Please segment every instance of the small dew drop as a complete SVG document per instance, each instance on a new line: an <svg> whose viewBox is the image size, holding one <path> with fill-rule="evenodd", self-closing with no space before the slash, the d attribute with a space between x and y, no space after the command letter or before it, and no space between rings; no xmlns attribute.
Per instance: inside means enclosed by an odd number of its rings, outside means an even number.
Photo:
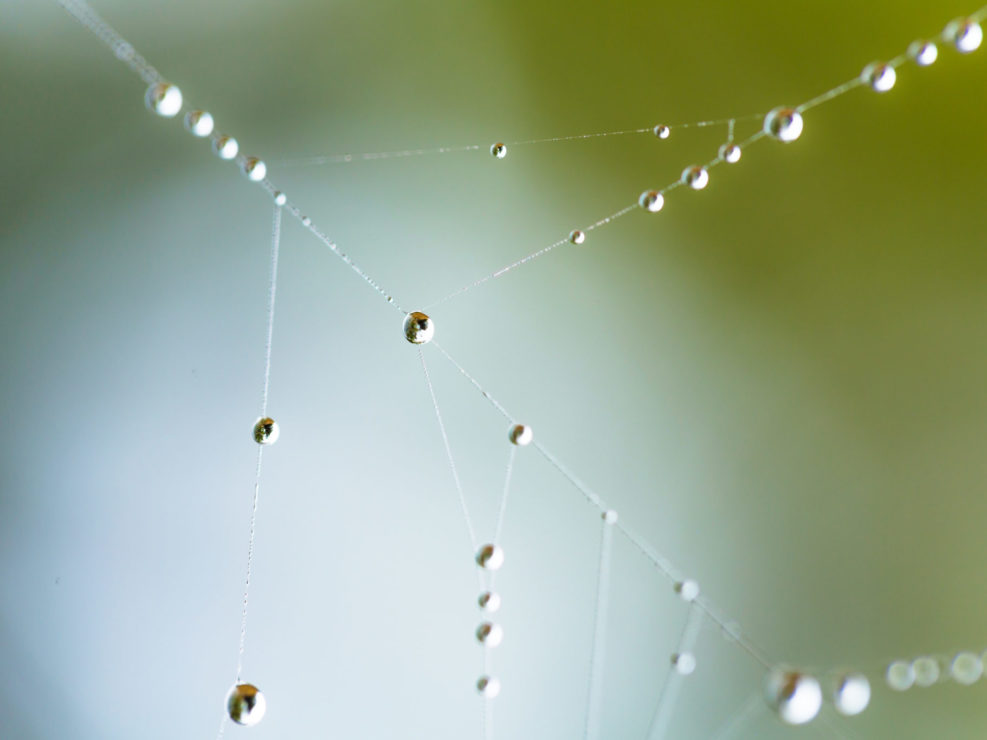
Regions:
<svg viewBox="0 0 987 740"><path fill-rule="evenodd" d="M694 601L700 595L700 586L695 580L688 579L675 583L674 591L685 601L690 602Z"/></svg>
<svg viewBox="0 0 987 740"><path fill-rule="evenodd" d="M764 685L766 701L785 723L793 725L805 724L817 716L822 706L822 690L818 680L811 675L783 668L773 668L766 676Z"/></svg>
<svg viewBox="0 0 987 740"><path fill-rule="evenodd" d="M653 130L654 135L658 138L664 140L669 138L670 134L670 130L669 126L665 125L656 125Z"/></svg>
<svg viewBox="0 0 987 740"><path fill-rule="evenodd" d="M890 90L894 87L896 80L896 73L893 67L881 62L875 62L866 66L861 73L861 80L868 85L876 92L886 92Z"/></svg>
<svg viewBox="0 0 987 740"><path fill-rule="evenodd" d="M533 431L531 427L523 424L514 424L509 431L509 440L514 444L518 446L526 446L533 441Z"/></svg>
<svg viewBox="0 0 987 740"><path fill-rule="evenodd" d="M899 660L890 663L886 671L886 682L891 689L898 691L905 691L912 687L915 681L915 673L912 664L905 661Z"/></svg>
<svg viewBox="0 0 987 740"><path fill-rule="evenodd" d="M432 340L435 330L434 322L429 316L421 312L412 312L407 315L404 321L404 331L407 341L414 344L425 344Z"/></svg>
<svg viewBox="0 0 987 740"><path fill-rule="evenodd" d="M799 112L792 108L780 107L772 110L765 118L763 129L766 133L780 141L791 142L799 138L803 129L803 119Z"/></svg>
<svg viewBox="0 0 987 740"><path fill-rule="evenodd" d="M211 114L205 111L199 110L195 110L187 113L184 119L184 125L187 131L197 137L206 137L212 134L214 127L214 120Z"/></svg>
<svg viewBox="0 0 987 740"><path fill-rule="evenodd" d="M664 204L664 198L660 192L653 190L643 192L639 199L640 206L650 212L659 212L662 208Z"/></svg>
<svg viewBox="0 0 987 740"><path fill-rule="evenodd" d="M310 227L312 223L312 222L311 218L307 216L303 216L301 220L302 224L306 227Z"/></svg>
<svg viewBox="0 0 987 740"><path fill-rule="evenodd" d="M574 244L581 244L585 242L586 236L584 232L580 230L572 230L569 235L569 241Z"/></svg>
<svg viewBox="0 0 987 740"><path fill-rule="evenodd" d="M480 548L476 556L476 561L479 566L492 571L500 570L504 562L504 552L499 546L491 544L486 544Z"/></svg>
<svg viewBox="0 0 987 740"><path fill-rule="evenodd" d="M280 432L278 424L271 418L267 417L262 417L256 422L253 428L253 440L259 444L266 445L274 444L278 439Z"/></svg>
<svg viewBox="0 0 987 740"><path fill-rule="evenodd" d="M970 18L960 18L952 21L947 25L943 33L944 39L953 44L960 53L969 53L979 48L983 40L983 32L981 26L974 20Z"/></svg>
<svg viewBox="0 0 987 740"><path fill-rule="evenodd" d="M178 87L166 82L151 84L145 94L145 102L148 109L160 116L170 118L175 116L180 112L183 101L182 93Z"/></svg>
<svg viewBox="0 0 987 740"><path fill-rule="evenodd" d="M213 150L222 160L231 160L235 158L239 151L239 145L237 141L234 137L224 134L216 137L213 141Z"/></svg>
<svg viewBox="0 0 987 740"><path fill-rule="evenodd" d="M248 157L242 161L241 170L247 178L254 182L260 182L266 178L267 170L265 162L257 157Z"/></svg>
<svg viewBox="0 0 987 740"><path fill-rule="evenodd" d="M983 674L984 668L983 663L978 655L970 652L961 652L956 654L951 663L949 669L951 677L958 683L965 685L971 685L980 679Z"/></svg>
<svg viewBox="0 0 987 740"><path fill-rule="evenodd" d="M908 48L908 56L919 66L928 66L934 63L938 57L938 49L935 43L930 41L916 40Z"/></svg>
<svg viewBox="0 0 987 740"><path fill-rule="evenodd" d="M507 152L507 148L505 144L501 142L497 142L491 146L490 151L491 155L498 159L502 159L506 157Z"/></svg>
<svg viewBox="0 0 987 740"><path fill-rule="evenodd" d="M266 700L263 694L254 686L250 684L237 684L230 691L227 697L227 710L231 719L238 724L246 726L254 726L262 720L266 710Z"/></svg>
<svg viewBox="0 0 987 740"><path fill-rule="evenodd" d="M695 656L691 653L686 652L672 655L672 663L677 673L684 676L690 675L695 671L697 664Z"/></svg>
<svg viewBox="0 0 987 740"><path fill-rule="evenodd" d="M853 716L862 712L868 706L871 695L871 689L869 681L862 673L850 673L839 677L836 682L833 694L833 703L836 710L844 716Z"/></svg>
<svg viewBox="0 0 987 740"><path fill-rule="evenodd" d="M284 206L287 202L287 197L283 192L279 191L275 191L273 195L275 204L279 206Z"/></svg>
<svg viewBox="0 0 987 740"><path fill-rule="evenodd" d="M915 685L925 688L933 685L940 679L940 668L939 663L936 659L926 656L915 659L912 663L912 667Z"/></svg>
<svg viewBox="0 0 987 740"><path fill-rule="evenodd" d="M731 143L724 143L719 149L719 155L720 159L727 163L737 163L741 158L742 152L739 145Z"/></svg>
<svg viewBox="0 0 987 740"><path fill-rule="evenodd" d="M680 180L694 190L702 190L709 184L709 175L707 170L701 166L695 165L686 168L682 173Z"/></svg>
<svg viewBox="0 0 987 740"><path fill-rule="evenodd" d="M491 591L482 592L477 601L480 608L489 613L495 612L499 610L502 602L499 594Z"/></svg>
<svg viewBox="0 0 987 740"><path fill-rule="evenodd" d="M619 517L617 511L610 509L603 512L602 517L603 521L607 524L613 525L617 523Z"/></svg>
<svg viewBox="0 0 987 740"><path fill-rule="evenodd" d="M489 676L481 676L477 682L477 691L486 698L491 699L496 698L499 694L501 690L501 686L500 682L497 678Z"/></svg>
<svg viewBox="0 0 987 740"><path fill-rule="evenodd" d="M502 642L503 638L503 630L500 625L490 622L483 622L478 627L476 631L477 640L486 646L492 648L499 646Z"/></svg>

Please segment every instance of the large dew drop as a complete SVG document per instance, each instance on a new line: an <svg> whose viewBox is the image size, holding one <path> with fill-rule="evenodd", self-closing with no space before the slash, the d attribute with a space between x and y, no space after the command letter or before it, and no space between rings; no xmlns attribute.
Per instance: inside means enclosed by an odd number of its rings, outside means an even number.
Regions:
<svg viewBox="0 0 987 740"><path fill-rule="evenodd" d="M253 726L261 721L266 711L266 700L263 694L254 686L250 684L237 684L230 691L227 697L227 710L231 719L238 724L246 726Z"/></svg>
<svg viewBox="0 0 987 740"><path fill-rule="evenodd" d="M780 141L791 142L799 138L803 129L803 121L799 112L793 108L779 107L769 112L765 118L763 129L766 133Z"/></svg>
<svg viewBox="0 0 987 740"><path fill-rule="evenodd" d="M896 80L896 73L893 67L883 63L876 62L866 66L861 74L861 78L864 83L868 85L876 92L886 92L890 90L894 87Z"/></svg>
<svg viewBox="0 0 987 740"><path fill-rule="evenodd" d="M822 704L822 689L817 679L807 674L783 668L773 668L767 675L765 681L765 696L769 705L785 723L795 725L805 724L815 718L819 712Z"/></svg>
<svg viewBox="0 0 987 740"><path fill-rule="evenodd" d="M421 312L412 312L407 315L404 322L404 331L407 341L414 344L425 344L432 340L435 331L434 322L429 316Z"/></svg>
<svg viewBox="0 0 987 740"><path fill-rule="evenodd" d="M869 681L863 674L852 673L840 676L836 682L833 694L833 703L836 710L846 716L854 716L864 711L869 703L871 695L871 689Z"/></svg>
<svg viewBox="0 0 987 740"><path fill-rule="evenodd" d="M169 83L163 82L150 85L145 94L145 103L149 110L163 117L171 118L178 114L182 108L183 100L182 93L178 87Z"/></svg>

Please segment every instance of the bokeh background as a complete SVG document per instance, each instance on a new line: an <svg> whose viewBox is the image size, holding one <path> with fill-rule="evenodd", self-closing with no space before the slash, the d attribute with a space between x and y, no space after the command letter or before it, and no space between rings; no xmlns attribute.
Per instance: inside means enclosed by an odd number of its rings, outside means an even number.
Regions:
<svg viewBox="0 0 987 740"><path fill-rule="evenodd" d="M857 90L810 112L798 143L759 142L735 165L716 168L705 192L673 191L660 215L637 212L433 310L441 344L627 522L701 586L771 658L819 672L852 667L870 675L875 695L864 715L791 730L759 710L737 737L977 738L987 733L983 682L890 692L881 679L888 660L985 649L987 292L986 211L987 51L962 56L944 48L933 68L903 67L892 93ZM0 521L0 737L21 739L212 738L236 659L263 361L271 199L172 122L146 113L141 82L53 2L5 3L0 31L0 130L4 445ZM393 2L99 0L94 7L247 151L267 158L273 180L408 309L421 307L634 201L642 190L672 183L685 165L713 158L725 127L513 147L501 162L485 153L489 144L764 112L813 97L975 7L956 1L787 3ZM227 728L228 738L481 738L475 568L416 351L402 339L400 317L292 219L284 227L270 404L283 435L265 457L244 675L268 695L269 714L256 729ZM493 658L505 688L493 707L496 738L582 737L600 524L596 511L532 449L519 451L503 540L508 560L498 579L506 639ZM614 541L601 737L644 738L687 611L665 580L619 535ZM504 420L430 347L425 351L480 538L492 533L508 450ZM761 669L707 622L696 650L699 666L680 691L668 737L708 738L760 689ZM298 156L474 144L480 152L303 168L277 165Z"/></svg>

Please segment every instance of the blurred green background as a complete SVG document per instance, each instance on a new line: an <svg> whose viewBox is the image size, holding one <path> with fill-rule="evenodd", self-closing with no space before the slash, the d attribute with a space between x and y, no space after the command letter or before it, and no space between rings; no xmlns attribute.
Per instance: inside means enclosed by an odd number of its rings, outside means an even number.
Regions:
<svg viewBox="0 0 987 740"><path fill-rule="evenodd" d="M890 94L856 90L807 114L802 139L788 146L765 140L713 172L705 192L672 191L661 214L637 212L432 310L440 343L551 450L725 610L772 659L816 670L863 669L872 679L874 699L864 715L789 730L760 710L736 737L978 738L987 733L982 683L890 692L881 679L888 660L985 649L987 326L986 54L942 51L932 68L903 67ZM3 412L8 421L0 499L0 730L2 738L210 738L235 666L255 450L249 434L258 410L263 366L271 200L180 127L145 112L142 83L53 2L6 3L0 43L3 286ZM959 2L699 3L455 3L103 0L94 7L247 152L267 158L272 179L408 310L423 306L673 182L686 164L713 159L726 127L512 147L502 162L485 152L489 144L751 114L809 99L975 8ZM401 337L400 317L294 221L284 223L270 406L283 435L265 457L244 676L267 694L269 714L256 729L228 728L227 737L481 738L475 679L481 669L472 557L417 354ZM496 738L581 737L590 657L599 517L531 448L519 451L503 539L507 562L498 579L506 638L493 660L505 688L493 706ZM687 611L666 582L623 537L615 538L601 738L644 738ZM432 347L425 352L479 536L491 537L508 452L504 421ZM760 688L761 670L707 622L696 650L700 667L682 685L668 737L709 738ZM303 168L277 166L294 157L474 144L480 152Z"/></svg>

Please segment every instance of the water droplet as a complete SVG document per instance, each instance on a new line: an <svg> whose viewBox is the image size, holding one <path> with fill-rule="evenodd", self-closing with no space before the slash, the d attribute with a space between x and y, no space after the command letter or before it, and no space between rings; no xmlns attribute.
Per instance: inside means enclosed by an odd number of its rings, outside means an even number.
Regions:
<svg viewBox="0 0 987 740"><path fill-rule="evenodd" d="M915 674L912 664L905 661L899 660L891 663L888 667L886 673L886 682L891 689L898 691L904 691L910 688L914 684L915 678Z"/></svg>
<svg viewBox="0 0 987 740"><path fill-rule="evenodd" d="M916 659L912 662L912 668L914 676L914 683L921 687L928 687L936 683L940 677L940 666L938 660L931 657L924 656Z"/></svg>
<svg viewBox="0 0 987 740"><path fill-rule="evenodd" d="M404 321L404 331L407 341L416 344L425 344L432 340L435 330L434 321L427 315L420 312L412 312L407 315Z"/></svg>
<svg viewBox="0 0 987 740"><path fill-rule="evenodd" d="M216 154L223 160L231 160L236 157L239 151L239 146L237 141L234 137L227 135L220 135L213 139L213 148Z"/></svg>
<svg viewBox="0 0 987 740"><path fill-rule="evenodd" d="M792 142L799 138L803 129L803 121L799 112L792 108L780 107L769 112L765 118L763 129L766 133L783 142Z"/></svg>
<svg viewBox="0 0 987 740"><path fill-rule="evenodd" d="M580 230L572 230L569 235L569 241L574 244L581 244L585 242L586 236L584 232Z"/></svg>
<svg viewBox="0 0 987 740"><path fill-rule="evenodd" d="M486 646L492 648L499 646L503 639L503 630L501 626L497 624L489 622L483 622L478 627L476 631L477 640Z"/></svg>
<svg viewBox="0 0 987 740"><path fill-rule="evenodd" d="M253 157L248 157L242 161L241 170L247 178L254 182L263 181L266 177L267 171L265 162L259 158Z"/></svg>
<svg viewBox="0 0 987 740"><path fill-rule="evenodd" d="M896 80L896 73L893 67L881 62L875 62L866 66L861 73L861 80L872 88L875 92L886 92L890 90L894 87Z"/></svg>
<svg viewBox="0 0 987 740"><path fill-rule="evenodd" d="M673 654L671 660L676 672L683 676L690 675L695 671L697 663L695 656L691 653L686 652L682 653Z"/></svg>
<svg viewBox="0 0 987 740"><path fill-rule="evenodd" d="M937 60L938 54L938 49L935 43L928 41L918 40L909 45L907 54L918 66L928 66L932 64Z"/></svg>
<svg viewBox="0 0 987 740"><path fill-rule="evenodd" d="M618 520L618 512L612 509L603 512L602 517L603 521L607 524L616 524Z"/></svg>
<svg viewBox="0 0 987 740"><path fill-rule="evenodd" d="M505 144L501 142L497 142L491 146L490 151L495 158L502 159L506 156L507 152L507 148Z"/></svg>
<svg viewBox="0 0 987 740"><path fill-rule="evenodd" d="M657 212L661 210L664 204L664 199L662 194L654 190L650 190L642 193L639 199L640 206L651 212Z"/></svg>
<svg viewBox="0 0 987 740"><path fill-rule="evenodd" d="M983 673L984 668L983 663L978 655L970 652L961 652L956 654L951 663L949 668L950 674L956 682L965 685L969 685L974 683L979 680Z"/></svg>
<svg viewBox="0 0 987 740"><path fill-rule="evenodd" d="M488 570L495 571L500 569L504 562L504 552L499 546L491 544L487 544L482 546L476 556L476 562L482 567Z"/></svg>
<svg viewBox="0 0 987 740"><path fill-rule="evenodd" d="M287 202L287 197L283 192L279 191L275 191L273 195L275 204L279 206L284 206Z"/></svg>
<svg viewBox="0 0 987 740"><path fill-rule="evenodd" d="M213 133L214 127L214 120L211 114L205 111L195 110L187 113L184 119L184 125L186 129L195 136L200 137L206 137Z"/></svg>
<svg viewBox="0 0 987 740"><path fill-rule="evenodd" d="M263 417L258 420L253 428L253 440L259 444L268 445L274 444L279 437L280 432L278 424L271 418L267 417Z"/></svg>
<svg viewBox="0 0 987 740"><path fill-rule="evenodd" d="M719 149L719 156L725 163L735 163L740 160L742 152L739 145L731 143L724 143Z"/></svg>
<svg viewBox="0 0 987 740"><path fill-rule="evenodd" d="M266 711L266 700L263 694L254 686L250 684L237 684L230 691L227 697L227 708L230 718L238 724L246 726L253 726L261 721Z"/></svg>
<svg viewBox="0 0 987 740"><path fill-rule="evenodd" d="M822 706L822 689L817 679L807 674L783 668L773 668L766 676L764 685L766 701L785 723L795 725L804 724L815 718Z"/></svg>
<svg viewBox="0 0 987 740"><path fill-rule="evenodd" d="M869 704L871 693L871 689L868 679L861 673L852 673L841 676L837 679L833 694L833 702L836 710L845 716L853 716L862 712Z"/></svg>
<svg viewBox="0 0 987 740"><path fill-rule="evenodd" d="M688 579L675 583L674 591L685 601L690 602L694 601L700 595L700 586L695 580Z"/></svg>
<svg viewBox="0 0 987 740"><path fill-rule="evenodd" d="M954 45L959 52L966 53L974 51L981 45L983 38L983 32L979 23L969 18L960 18L952 21L947 25L943 33L943 38Z"/></svg>
<svg viewBox="0 0 987 740"><path fill-rule="evenodd" d="M664 140L669 138L670 134L670 128L666 125L656 125L653 130L654 135L660 139Z"/></svg>
<svg viewBox="0 0 987 740"><path fill-rule="evenodd" d="M682 182L695 190L702 190L708 185L709 179L708 171L702 166L695 165L686 168L682 173L681 178Z"/></svg>
<svg viewBox="0 0 987 740"><path fill-rule="evenodd" d="M498 611L501 605L501 598L498 593L490 591L485 591L479 596L478 601L480 608L487 612L492 613Z"/></svg>
<svg viewBox="0 0 987 740"><path fill-rule="evenodd" d="M178 87L169 83L162 82L150 85L145 94L145 103L149 110L163 117L173 117L180 112L183 101L182 93Z"/></svg>
<svg viewBox="0 0 987 740"><path fill-rule="evenodd" d="M497 697L501 690L501 686L500 682L497 678L489 676L481 676L477 682L477 691L486 698L492 699Z"/></svg>
<svg viewBox="0 0 987 740"><path fill-rule="evenodd" d="M303 216L301 220L302 224L306 227L310 227L312 223L311 218L307 216Z"/></svg>
<svg viewBox="0 0 987 740"><path fill-rule="evenodd" d="M519 446L525 446L529 444L533 441L533 431L531 427L521 424L514 424L509 431L509 438L512 443Z"/></svg>

